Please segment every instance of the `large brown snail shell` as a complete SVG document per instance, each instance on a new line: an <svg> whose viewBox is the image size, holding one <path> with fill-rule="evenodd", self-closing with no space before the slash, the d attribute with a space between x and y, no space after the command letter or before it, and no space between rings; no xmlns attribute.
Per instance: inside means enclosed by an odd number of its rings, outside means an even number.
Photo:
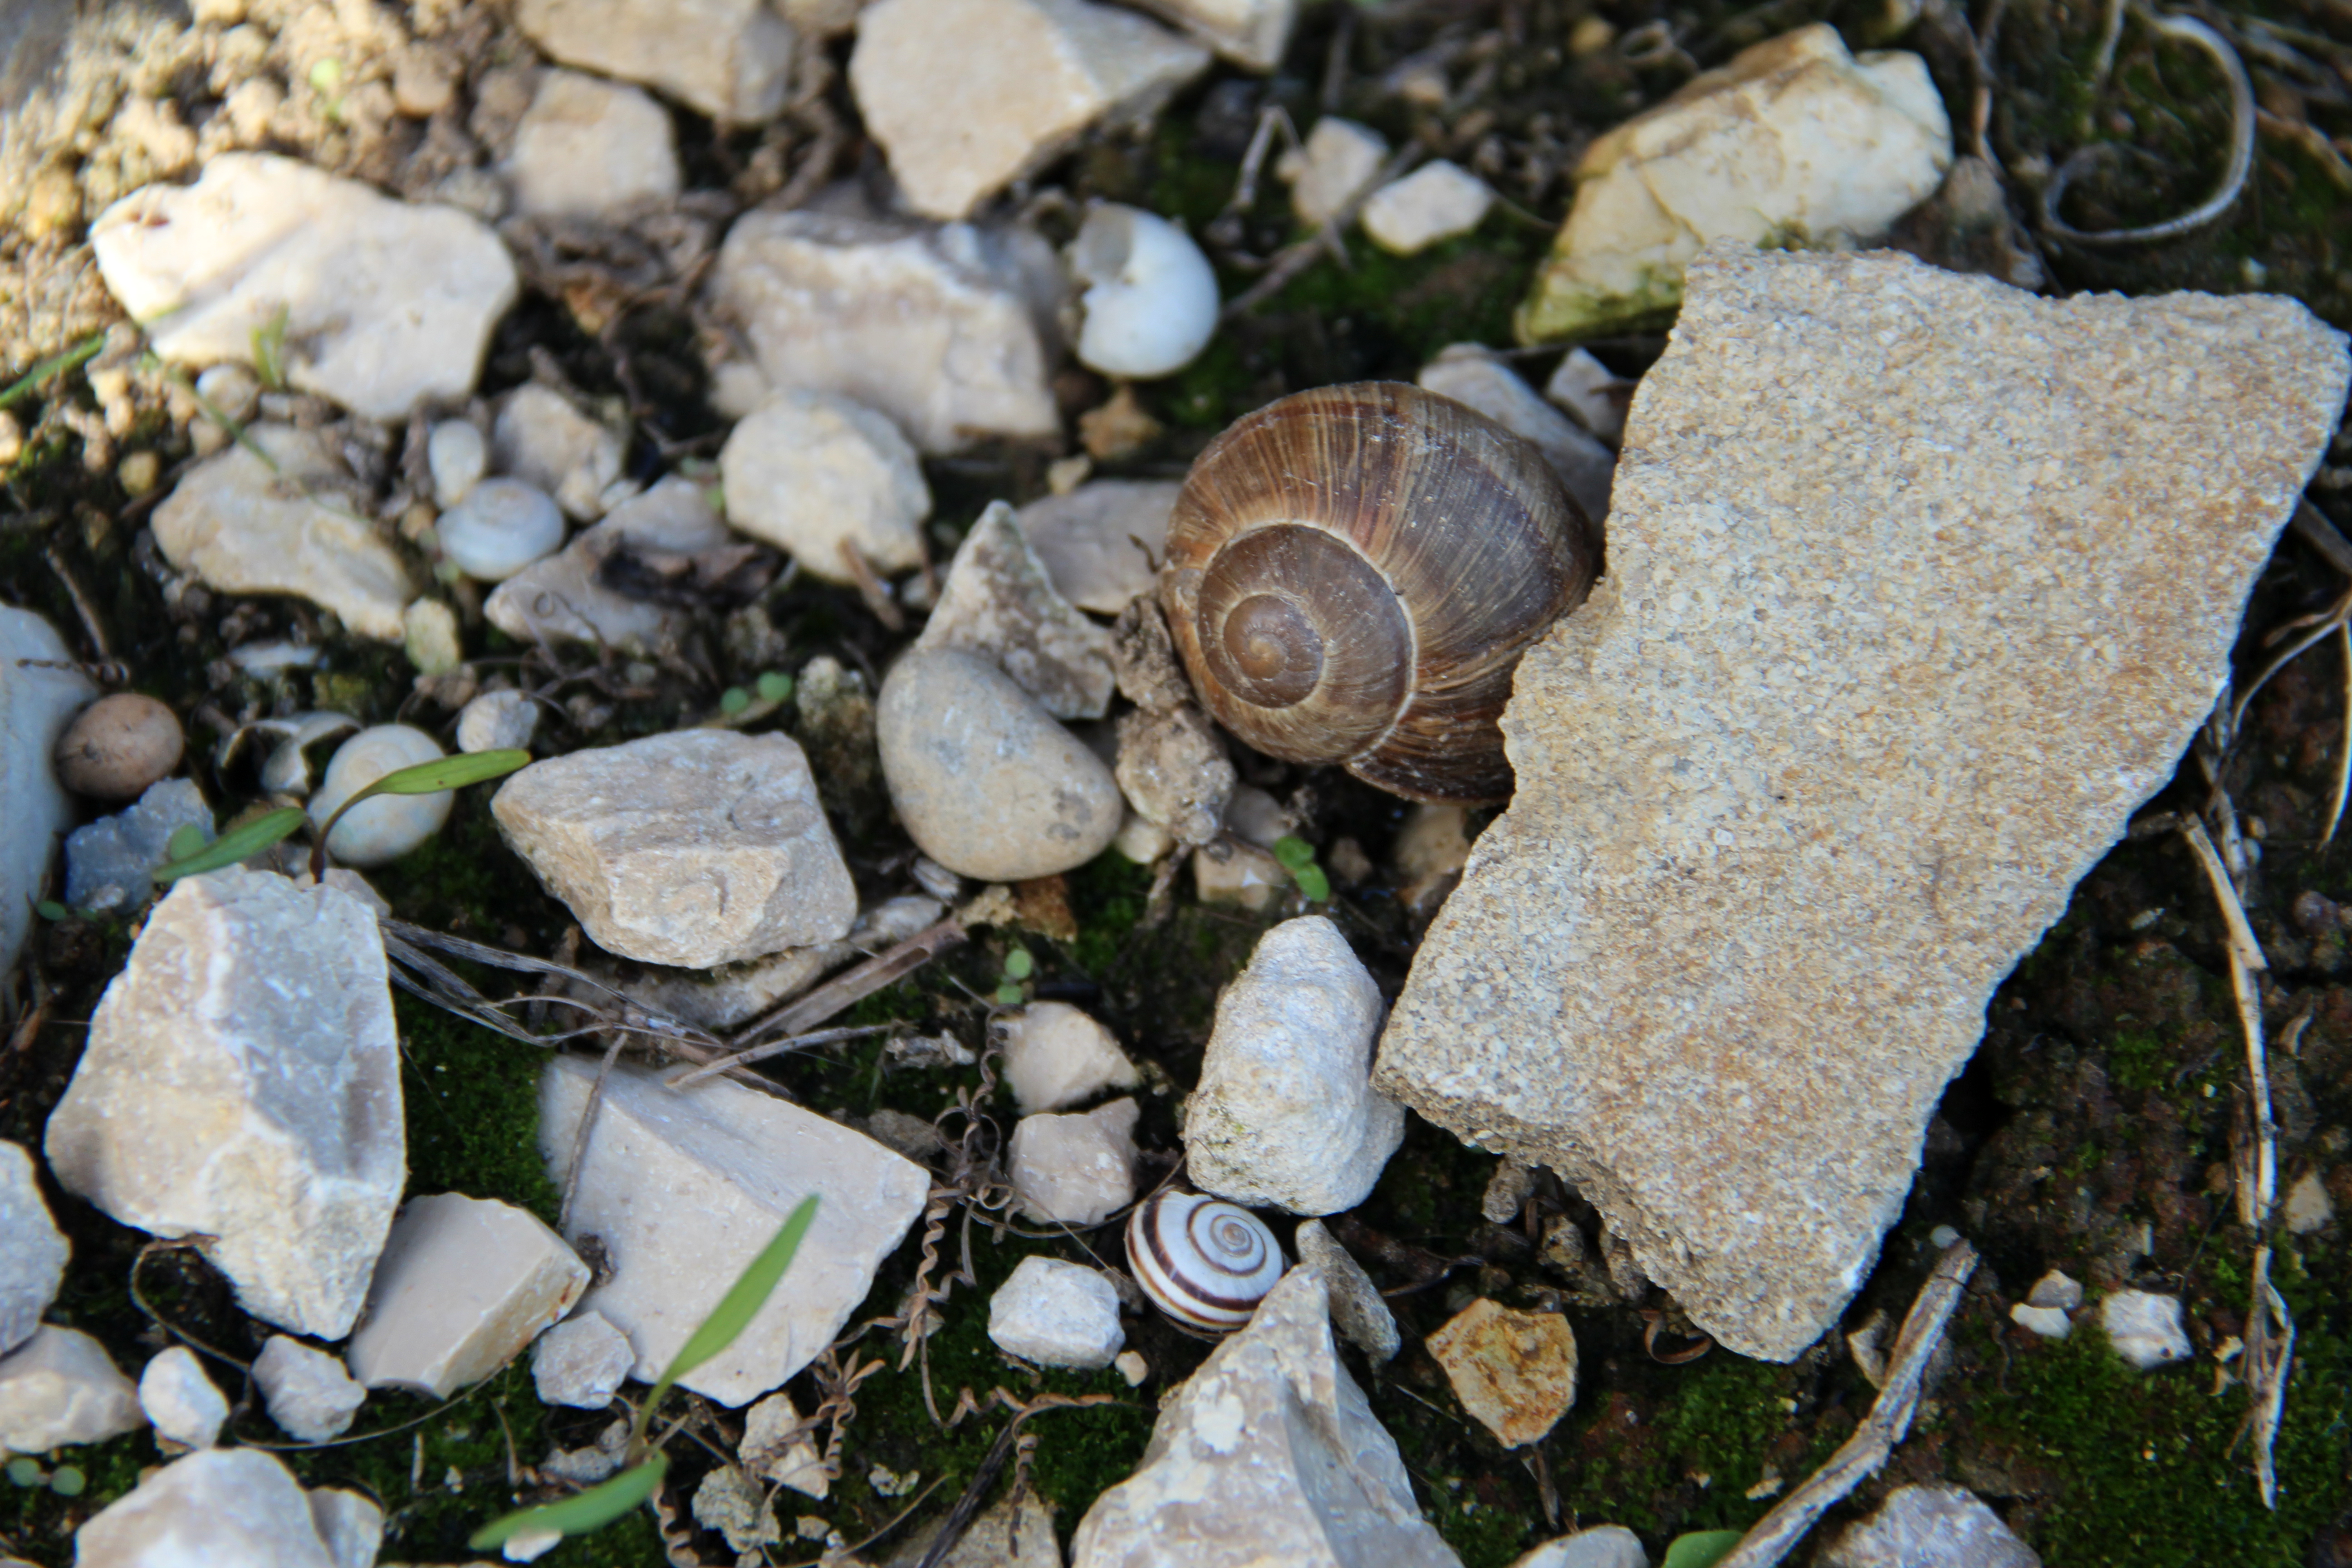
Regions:
<svg viewBox="0 0 2352 1568"><path fill-rule="evenodd" d="M1335 762L1378 787L1420 802L1478 802L1507 798L1513 782L1498 724L1520 654L1559 616L1581 603L1601 564L1601 539L1534 447L1456 401L1400 383L1361 383L1295 393L1246 416L1217 438L1194 463L1170 521L1161 593L1171 632L1202 700L1220 721L1255 749L1291 762Z"/></svg>

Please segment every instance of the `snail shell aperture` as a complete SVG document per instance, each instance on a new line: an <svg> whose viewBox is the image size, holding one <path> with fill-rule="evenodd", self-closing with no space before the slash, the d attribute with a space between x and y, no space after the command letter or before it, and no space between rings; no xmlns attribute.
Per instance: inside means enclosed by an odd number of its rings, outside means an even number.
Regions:
<svg viewBox="0 0 2352 1568"><path fill-rule="evenodd" d="M1285 1258L1272 1232L1255 1216L1234 1204L1198 1194L1171 1191L1155 1194L1132 1212L1126 1232L1129 1262L1139 1287L1155 1306L1181 1324L1219 1334L1242 1327L1285 1272Z"/></svg>
<svg viewBox="0 0 2352 1568"><path fill-rule="evenodd" d="M1601 536L1533 446L1454 400L1402 384L1363 383L1295 393L1246 416L1217 438L1194 463L1170 521L1162 596L1173 637L1203 702L1223 724L1256 750L1295 763L1333 762L1392 794L1432 803L1501 800L1513 783L1498 722L1520 655L1559 616L1581 603L1601 564Z"/></svg>

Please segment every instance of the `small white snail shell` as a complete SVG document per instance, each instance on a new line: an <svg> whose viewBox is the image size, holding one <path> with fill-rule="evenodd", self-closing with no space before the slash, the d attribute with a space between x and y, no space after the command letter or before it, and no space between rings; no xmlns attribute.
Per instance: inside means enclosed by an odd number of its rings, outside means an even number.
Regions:
<svg viewBox="0 0 2352 1568"><path fill-rule="evenodd" d="M1235 1205L1198 1194L1171 1191L1157 1194L1135 1209L1127 1227L1127 1248L1133 1274L1148 1300L1177 1322L1211 1332L1227 1332L1243 1326L1285 1271L1286 1261L1273 1233L1258 1218Z"/></svg>

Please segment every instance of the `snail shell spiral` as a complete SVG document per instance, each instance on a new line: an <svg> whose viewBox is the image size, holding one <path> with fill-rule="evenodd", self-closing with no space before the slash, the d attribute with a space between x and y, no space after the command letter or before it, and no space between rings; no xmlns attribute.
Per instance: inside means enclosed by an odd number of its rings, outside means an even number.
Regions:
<svg viewBox="0 0 2352 1568"><path fill-rule="evenodd" d="M1291 762L1337 762L1380 788L1419 801L1470 802L1506 798L1513 783L1497 722L1520 655L1558 616L1581 603L1601 564L1601 531L1581 513L1536 447L1462 404L1404 384L1362 383L1295 393L1243 417L1196 460L1171 519L1161 593L1173 637L1203 701L1220 721L1256 750Z"/></svg>
<svg viewBox="0 0 2352 1568"><path fill-rule="evenodd" d="M1131 1268L1144 1294L1171 1320L1196 1329L1222 1334L1243 1326L1285 1271L1285 1258L1272 1232L1258 1218L1235 1205L1198 1194L1170 1191L1154 1195L1132 1212L1127 1229L1127 1247Z"/></svg>

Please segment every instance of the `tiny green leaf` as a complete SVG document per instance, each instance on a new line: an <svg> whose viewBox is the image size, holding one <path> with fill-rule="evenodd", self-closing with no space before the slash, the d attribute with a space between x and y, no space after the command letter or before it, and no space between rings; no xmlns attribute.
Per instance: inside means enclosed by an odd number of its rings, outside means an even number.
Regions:
<svg viewBox="0 0 2352 1568"><path fill-rule="evenodd" d="M36 902L35 910L39 919L51 921L62 921L68 918L69 912L66 906L54 900L44 900Z"/></svg>
<svg viewBox="0 0 2352 1568"><path fill-rule="evenodd" d="M61 1464L52 1473L49 1479L49 1487L58 1496L70 1498L79 1496L87 1488L87 1476L79 1467L69 1464Z"/></svg>
<svg viewBox="0 0 2352 1568"><path fill-rule="evenodd" d="M1003 972L1008 978L1015 982L1028 979L1034 972L1034 959L1026 949L1015 947L1008 952L1003 963Z"/></svg>
<svg viewBox="0 0 2352 1568"><path fill-rule="evenodd" d="M341 61L331 58L319 59L312 65L308 74L308 81L312 88L322 95L331 95L341 87L344 75L344 70Z"/></svg>
<svg viewBox="0 0 2352 1568"><path fill-rule="evenodd" d="M290 317L289 308L282 303L267 323L253 330L251 336L252 353L256 373L267 389L280 392L286 385L284 350Z"/></svg>
<svg viewBox="0 0 2352 1568"><path fill-rule="evenodd" d="M283 807L256 817L230 830L195 854L170 861L153 870L152 879L161 884L236 864L288 837L301 827L307 816L300 807Z"/></svg>
<svg viewBox="0 0 2352 1568"><path fill-rule="evenodd" d="M794 689L793 678L780 672L770 671L761 674L756 682L756 691L761 700L770 702L781 702L791 696Z"/></svg>
<svg viewBox="0 0 2352 1568"><path fill-rule="evenodd" d="M502 1547L507 1541L523 1533L553 1531L567 1536L587 1533L625 1515L644 1502L660 1483L669 1465L667 1454L657 1453L644 1463L629 1468L607 1481L561 1501L521 1510L499 1518L474 1533L468 1540L469 1550L485 1551Z"/></svg>
<svg viewBox="0 0 2352 1568"><path fill-rule="evenodd" d="M373 795L423 795L452 790L508 774L528 765L531 758L526 749L503 749L447 756L387 773L353 796L354 802Z"/></svg>
<svg viewBox="0 0 2352 1568"><path fill-rule="evenodd" d="M1018 1005L1024 1001L1024 993L1017 984L1008 981L998 986L994 994L994 1000L999 1005L1012 1006Z"/></svg>
<svg viewBox="0 0 2352 1568"><path fill-rule="evenodd" d="M1716 1531L1686 1533L1675 1538L1668 1547L1659 1568L1710 1568L1736 1547L1744 1536L1740 1531Z"/></svg>
<svg viewBox="0 0 2352 1568"><path fill-rule="evenodd" d="M12 1458L6 1463L6 1474L13 1484L22 1488L28 1488L43 1484L46 1477L38 1461L31 1457L19 1455Z"/></svg>
<svg viewBox="0 0 2352 1568"><path fill-rule="evenodd" d="M1308 900L1316 902L1328 901L1332 893L1328 876L1320 867L1310 864L1295 869L1293 874L1301 891Z"/></svg>
<svg viewBox="0 0 2352 1568"><path fill-rule="evenodd" d="M1315 857L1314 849L1307 841L1296 836L1286 835L1276 840L1272 851L1279 863L1294 873L1313 863Z"/></svg>
<svg viewBox="0 0 2352 1568"><path fill-rule="evenodd" d="M730 687L721 693L719 705L722 712L731 715L742 713L751 706L751 699L750 692L740 687Z"/></svg>

